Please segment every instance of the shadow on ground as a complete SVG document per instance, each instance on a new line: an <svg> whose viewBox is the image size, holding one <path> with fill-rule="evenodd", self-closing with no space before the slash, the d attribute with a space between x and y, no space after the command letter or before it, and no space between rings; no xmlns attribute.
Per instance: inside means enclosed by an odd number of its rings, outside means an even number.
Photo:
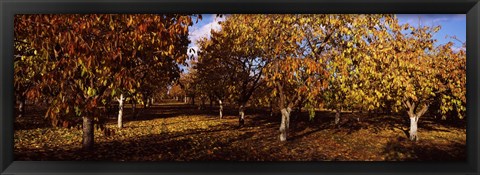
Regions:
<svg viewBox="0 0 480 175"><path fill-rule="evenodd" d="M396 161L400 160L407 161L446 161L444 160L453 161L466 161L466 155L467 157L466 148L466 144L454 143L439 145L434 145L429 142L420 140L416 142L411 142L406 139L402 137L400 137L391 141L386 144L383 152L386 156L385 155L385 160L392 161Z"/></svg>
<svg viewBox="0 0 480 175"><path fill-rule="evenodd" d="M288 142L278 142L278 130L280 122L279 114L270 115L269 110L264 108L247 108L246 122L244 127L238 128L237 116L238 112L234 107L226 107L224 113L226 118L219 120L217 107L209 107L200 111L196 106L188 105L155 105L147 109L142 110L138 118L133 118L130 107L125 109L125 123L133 123L125 126L134 130L148 130L152 126L136 125L136 122L172 118L181 116L186 117L167 124L171 126L183 123L216 121L220 124L206 128L195 128L184 130L180 132L162 132L162 133L111 139L103 139L95 144L95 150L91 152L84 151L79 148L70 148L63 146L59 146L47 148L33 148L15 149L16 160L102 160L125 161L154 161L227 160L266 161L291 160L357 160L368 156L356 151L356 147L373 150L378 155L372 160L400 160L404 161L423 160L465 160L466 156L465 143L446 140L436 143L431 140L421 140L417 142L408 142L408 123L402 115L380 115L371 118L369 114L347 113L342 113L339 125L334 124L334 113L329 111L317 111L314 118L310 118L307 112L298 112L292 113ZM426 117L419 122L420 132L438 132L447 133L451 131L447 128L441 127L432 119ZM21 120L15 125L17 129L23 130L39 127L46 127L46 125L35 124L23 125L33 120ZM365 145L376 141L377 135L387 140L377 147ZM188 116L197 115L197 120L190 120ZM367 131L368 135L359 135L360 131ZM109 123L115 123L117 119L111 118ZM354 142L344 144L347 138ZM389 135L380 135L388 131ZM365 139L359 136L371 137Z"/></svg>

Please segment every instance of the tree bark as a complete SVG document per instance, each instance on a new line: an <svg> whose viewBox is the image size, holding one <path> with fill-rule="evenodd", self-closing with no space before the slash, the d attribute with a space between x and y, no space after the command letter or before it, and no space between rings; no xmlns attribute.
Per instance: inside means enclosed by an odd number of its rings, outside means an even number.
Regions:
<svg viewBox="0 0 480 175"><path fill-rule="evenodd" d="M245 104L241 104L239 108L239 125L240 127L244 126L245 112L244 113Z"/></svg>
<svg viewBox="0 0 480 175"><path fill-rule="evenodd" d="M213 99L211 98L209 99L210 103L210 108L214 107L213 106Z"/></svg>
<svg viewBox="0 0 480 175"><path fill-rule="evenodd" d="M132 114L134 118L138 117L136 115L136 102L133 98L131 102L132 104Z"/></svg>
<svg viewBox="0 0 480 175"><path fill-rule="evenodd" d="M410 140L415 141L419 140L418 139L417 130L418 126L417 128L418 118L416 117L410 117L410 130L409 132L410 136Z"/></svg>
<svg viewBox="0 0 480 175"><path fill-rule="evenodd" d="M340 120L341 110L337 109L335 109L335 125L338 125Z"/></svg>
<svg viewBox="0 0 480 175"><path fill-rule="evenodd" d="M201 97L201 101L202 103L200 107L200 109L203 109L201 110L205 109L205 98L203 97Z"/></svg>
<svg viewBox="0 0 480 175"><path fill-rule="evenodd" d="M285 108L281 109L282 118L281 119L281 124L279 129L280 133L280 141L286 141L287 139L287 135L289 127L290 118L291 108L289 107L287 108Z"/></svg>
<svg viewBox="0 0 480 175"><path fill-rule="evenodd" d="M274 113L273 104L273 100L270 100L269 105L269 111L270 109L269 113L270 117L272 117Z"/></svg>
<svg viewBox="0 0 480 175"><path fill-rule="evenodd" d="M219 100L219 116L221 120L223 117L223 107L222 100Z"/></svg>
<svg viewBox="0 0 480 175"><path fill-rule="evenodd" d="M82 146L84 150L93 150L94 140L94 128L93 117L89 116L84 116L83 119L83 133L82 142Z"/></svg>
<svg viewBox="0 0 480 175"><path fill-rule="evenodd" d="M123 107L124 98L123 94L121 94L119 99L118 100L119 104L118 119L117 124L118 128L122 128L123 126L123 121L122 123L123 115L123 109L124 105Z"/></svg>
<svg viewBox="0 0 480 175"><path fill-rule="evenodd" d="M408 101L407 100L404 104L407 108L408 109L407 113L410 119L410 127L409 136L411 141L415 141L419 140L418 133L417 128L418 130L418 122L419 118L425 114L428 109L429 105L424 105L422 109L419 111L415 113L415 111L416 107L417 107L415 102L411 103Z"/></svg>
<svg viewBox="0 0 480 175"><path fill-rule="evenodd" d="M19 106L18 111L19 109L18 113L19 111L18 116L19 118L23 117L25 113L25 98L23 97L21 97L19 102Z"/></svg>

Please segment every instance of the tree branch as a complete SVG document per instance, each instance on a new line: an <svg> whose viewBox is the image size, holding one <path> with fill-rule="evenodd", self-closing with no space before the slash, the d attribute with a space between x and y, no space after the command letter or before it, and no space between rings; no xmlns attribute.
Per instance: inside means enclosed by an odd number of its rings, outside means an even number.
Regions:
<svg viewBox="0 0 480 175"><path fill-rule="evenodd" d="M419 118L425 114L428 109L429 105L427 104L425 104L422 109L418 112L417 111L416 117L417 115L417 120L416 118L417 122Z"/></svg>

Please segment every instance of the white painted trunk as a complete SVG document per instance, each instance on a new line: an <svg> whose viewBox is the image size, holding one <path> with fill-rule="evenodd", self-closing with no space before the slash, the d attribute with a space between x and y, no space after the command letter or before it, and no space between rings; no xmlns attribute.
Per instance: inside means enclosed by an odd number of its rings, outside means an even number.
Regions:
<svg viewBox="0 0 480 175"><path fill-rule="evenodd" d="M287 140L287 136L289 127L290 114L291 110L290 108L284 108L282 109L281 110L281 116L282 114L281 124L279 129L280 133L280 141L285 141Z"/></svg>
<svg viewBox="0 0 480 175"><path fill-rule="evenodd" d="M244 125L245 116L244 107L246 106L242 105L241 105L239 109L239 125L242 126Z"/></svg>
<svg viewBox="0 0 480 175"><path fill-rule="evenodd" d="M118 119L118 128L122 128L123 126L122 117L123 119L123 106L124 98L122 93L120 96L120 99L118 99L119 104Z"/></svg>
<svg viewBox="0 0 480 175"><path fill-rule="evenodd" d="M136 103L134 102L132 102L132 113L135 114L136 107Z"/></svg>
<svg viewBox="0 0 480 175"><path fill-rule="evenodd" d="M187 97L185 95L184 100L185 105L187 102Z"/></svg>
<svg viewBox="0 0 480 175"><path fill-rule="evenodd" d="M410 117L410 130L409 132L410 136L410 140L415 141L417 141L419 139L417 134L418 122L418 117L414 116L415 117Z"/></svg>
<svg viewBox="0 0 480 175"><path fill-rule="evenodd" d="M335 125L338 125L340 120L341 111L337 109L334 111L336 111L335 118Z"/></svg>
<svg viewBox="0 0 480 175"><path fill-rule="evenodd" d="M19 108L19 112L18 116L19 118L23 116L24 112L24 105L25 105L23 100L20 100Z"/></svg>
<svg viewBox="0 0 480 175"><path fill-rule="evenodd" d="M223 105L221 100L219 100L219 116L221 120L223 117Z"/></svg>

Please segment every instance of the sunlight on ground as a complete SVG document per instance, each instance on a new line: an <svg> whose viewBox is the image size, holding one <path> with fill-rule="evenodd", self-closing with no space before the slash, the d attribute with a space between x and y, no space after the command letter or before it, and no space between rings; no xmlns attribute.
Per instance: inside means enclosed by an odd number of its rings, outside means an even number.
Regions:
<svg viewBox="0 0 480 175"><path fill-rule="evenodd" d="M68 129L64 128L44 128L21 130L15 131L15 150L16 160L105 160L128 161L163 160L177 160L181 161L196 160L257 160L261 161L284 160L368 160L374 161L391 160L460 160L465 159L466 130L435 124L434 129L423 129L420 121L419 135L421 140L417 142L409 142L405 133L406 126L399 125L385 126L372 125L367 121L346 121L349 127L335 127L327 116L324 120L308 122L302 121L292 126L288 142L282 143L278 141L278 121L262 116L248 116L246 126L238 129L238 120L236 116L226 116L223 120L213 115L181 115L172 117L150 119L126 122L123 129L118 129L113 121L106 126L114 130L113 136L106 136L100 130L96 130L95 135L96 148L94 152L82 152L81 147L81 128ZM432 124L424 124L425 128Z"/></svg>

